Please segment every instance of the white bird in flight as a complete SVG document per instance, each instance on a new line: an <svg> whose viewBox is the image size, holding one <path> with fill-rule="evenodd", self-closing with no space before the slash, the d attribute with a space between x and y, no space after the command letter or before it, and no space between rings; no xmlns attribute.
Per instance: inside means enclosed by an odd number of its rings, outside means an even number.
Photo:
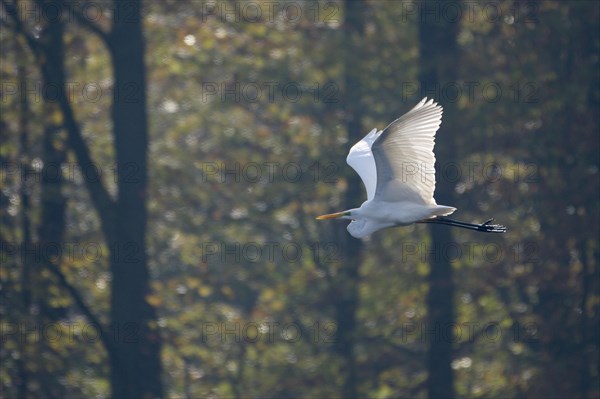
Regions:
<svg viewBox="0 0 600 399"><path fill-rule="evenodd" d="M384 228L409 225L415 223L436 223L485 232L503 233L507 230L504 226L491 224L491 219L482 224L468 223L446 218L457 209L453 207L437 204L433 196L435 188L435 156L433 152L435 134L441 123L442 107L431 100L424 98L411 110L388 125L383 131L374 129L352 147L347 158L347 163L358 173L366 188L368 198L359 208L318 216L317 220L338 218L352 220L346 229L355 238L362 238Z"/></svg>

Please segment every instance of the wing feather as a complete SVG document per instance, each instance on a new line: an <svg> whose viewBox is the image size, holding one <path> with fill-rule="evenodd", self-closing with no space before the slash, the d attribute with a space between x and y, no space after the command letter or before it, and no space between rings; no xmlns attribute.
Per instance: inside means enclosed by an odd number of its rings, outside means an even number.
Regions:
<svg viewBox="0 0 600 399"><path fill-rule="evenodd" d="M387 126L369 147L376 169L376 185L374 197L382 200L395 202L402 201L412 201L428 205L436 205L433 195L435 188L435 156L433 152L435 134L441 124L442 108L432 100L425 98L411 110Z"/></svg>
<svg viewBox="0 0 600 399"><path fill-rule="evenodd" d="M376 189L377 180L376 165L371 149L371 147L381 132L376 129L372 129L366 136L352 147L347 157L346 161L359 175L365 186L367 193L367 199L370 200L374 197Z"/></svg>

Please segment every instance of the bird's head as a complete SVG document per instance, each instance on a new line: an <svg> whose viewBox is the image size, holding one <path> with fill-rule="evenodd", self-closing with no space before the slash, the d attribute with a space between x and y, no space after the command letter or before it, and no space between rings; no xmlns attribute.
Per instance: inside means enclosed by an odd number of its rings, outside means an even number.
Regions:
<svg viewBox="0 0 600 399"><path fill-rule="evenodd" d="M362 208L358 208L340 212L323 215L317 217L316 220L337 219L347 219L351 220L347 227L348 232L355 238L363 238L371 234L380 229L393 226L393 223L383 223L375 221L366 214L365 213Z"/></svg>
<svg viewBox="0 0 600 399"><path fill-rule="evenodd" d="M316 220L337 219L346 219L351 221L347 227L349 233L356 238L361 238L371 234L378 229L376 225L369 222L368 218L366 218L361 209L351 209L351 210L318 216Z"/></svg>

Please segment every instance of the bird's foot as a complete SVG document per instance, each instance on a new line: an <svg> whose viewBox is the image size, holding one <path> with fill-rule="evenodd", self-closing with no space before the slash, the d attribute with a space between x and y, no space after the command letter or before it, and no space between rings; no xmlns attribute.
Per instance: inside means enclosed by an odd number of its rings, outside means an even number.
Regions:
<svg viewBox="0 0 600 399"><path fill-rule="evenodd" d="M478 226L478 230L483 232L498 233L504 233L508 230L505 226L497 224L490 224L495 220L492 218L481 224Z"/></svg>

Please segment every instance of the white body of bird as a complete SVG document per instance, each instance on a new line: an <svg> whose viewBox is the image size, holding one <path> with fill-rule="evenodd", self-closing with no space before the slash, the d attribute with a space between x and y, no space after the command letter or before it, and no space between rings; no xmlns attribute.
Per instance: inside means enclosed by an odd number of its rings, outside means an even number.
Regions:
<svg viewBox="0 0 600 399"><path fill-rule="evenodd" d="M445 216L454 212L457 208L440 205L426 205L408 202L384 202L367 200L362 204L360 208L349 210L350 214L339 216L344 219L350 219L351 221L347 228L348 232L353 236L357 238L361 238L369 235L381 229L398 226L405 226L428 219L439 216Z"/></svg>
<svg viewBox="0 0 600 399"><path fill-rule="evenodd" d="M432 100L424 98L415 107L380 131L374 129L352 147L346 161L361 177L367 192L367 200L358 208L332 214L318 216L319 220L337 218L350 219L351 223L347 227L349 233L356 238L362 238L384 228L407 225L453 213L457 208L437 204L433 196L435 188L435 156L433 152L435 134L441 124L442 108Z"/></svg>

